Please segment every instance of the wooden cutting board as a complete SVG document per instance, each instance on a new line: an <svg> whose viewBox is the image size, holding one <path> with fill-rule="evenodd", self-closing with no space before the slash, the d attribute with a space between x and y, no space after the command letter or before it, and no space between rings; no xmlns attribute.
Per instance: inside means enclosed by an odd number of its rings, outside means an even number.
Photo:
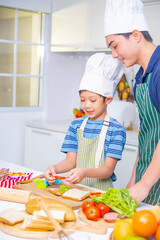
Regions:
<svg viewBox="0 0 160 240"><path fill-rule="evenodd" d="M34 239L46 239L49 233L51 234L52 232L52 236L53 238L58 237L57 233L54 231L42 231L36 230L38 231L27 230L21 229L22 223L19 223L12 226L10 226L6 224L0 222L0 230L5 233L16 237ZM66 222L62 224L62 227L64 231L67 235L74 233L74 230L82 231L83 232L87 232L97 234L103 235L101 234L106 234L107 230L107 226L97 224L96 226L91 224L92 225L86 224L82 224L78 219L74 222Z"/></svg>
<svg viewBox="0 0 160 240"><path fill-rule="evenodd" d="M110 223L106 221L102 218L100 218L96 221L88 220L82 210L81 208L78 212L78 215L79 219L85 223L94 227L94 226L96 227L98 226L100 228L104 226L107 226L107 228L112 228L114 227L114 223Z"/></svg>
<svg viewBox="0 0 160 240"><path fill-rule="evenodd" d="M58 201L62 202L70 206L73 210L78 209L81 207L82 202L87 200L91 200L90 197L87 198L81 201L75 201L67 199L62 198L62 196L57 196L53 194L48 191L49 188L55 188L59 187L59 185L55 185L49 186L45 189L38 189L36 185L33 183L27 183L23 184L15 185L14 188L29 191L34 192L34 193L39 195L39 196L51 198ZM78 186L80 185L73 185L75 184L71 185L70 189L73 188L75 188L83 190L91 190L86 187Z"/></svg>
<svg viewBox="0 0 160 240"><path fill-rule="evenodd" d="M22 223L16 224L12 226L10 226L4 223L0 222L0 230L5 233L16 237L32 239L46 239L49 233L49 231L37 231L25 230L21 229L21 227ZM53 237L57 238L58 236L56 232L54 231L53 230L52 235ZM64 232L68 235L74 232L72 231L66 231Z"/></svg>

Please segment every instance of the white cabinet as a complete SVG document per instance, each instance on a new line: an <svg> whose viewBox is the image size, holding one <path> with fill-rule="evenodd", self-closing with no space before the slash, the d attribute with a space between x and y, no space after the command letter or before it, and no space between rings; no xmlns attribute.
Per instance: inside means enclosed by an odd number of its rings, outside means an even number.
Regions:
<svg viewBox="0 0 160 240"><path fill-rule="evenodd" d="M30 168L44 172L49 165L58 163L60 161L64 159L66 155L65 154L60 152L61 147L65 136L65 133L53 131L45 130L37 128L31 127L26 127L25 134L25 166Z"/></svg>
<svg viewBox="0 0 160 240"><path fill-rule="evenodd" d="M137 146L129 145L126 144L124 148L123 154L122 155L122 159L119 161L118 161L116 166L115 173L117 177L117 181L113 182L114 187L120 189L125 188L129 181L131 177L133 168L134 165L136 160L138 147Z"/></svg>
<svg viewBox="0 0 160 240"><path fill-rule="evenodd" d="M51 42L51 51L99 51L99 50L103 51L107 49L104 34L104 20L105 0L66 0L53 0L52 19Z"/></svg>

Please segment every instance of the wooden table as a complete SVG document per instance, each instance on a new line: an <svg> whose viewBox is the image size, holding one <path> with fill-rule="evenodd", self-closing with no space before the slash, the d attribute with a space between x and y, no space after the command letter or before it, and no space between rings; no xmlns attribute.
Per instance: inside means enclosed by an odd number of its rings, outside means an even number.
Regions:
<svg viewBox="0 0 160 240"><path fill-rule="evenodd" d="M10 168L10 171L17 172L19 171L24 172L31 172L35 173L32 175L35 176L41 174L41 172L32 170L33 169L26 168L23 166L0 160L0 168ZM6 201L0 201L0 212L8 208L14 208L19 210L23 210L25 209L25 205L23 204ZM109 240L110 233L111 233L113 229L112 228L108 228L108 230L106 234L105 235L101 235L89 233L86 234L89 235L90 239L91 240ZM16 239L23 240L28 240L24 238L18 238L4 233L0 231L0 239L5 240L18 240ZM139 209L148 209L152 206L144 204L140 204L138 208ZM78 237L80 233L83 237L83 240L85 240L85 237L86 233L76 231L77 237ZM78 211L79 210L75 210L76 216ZM97 189L93 189L91 190L95 190Z"/></svg>

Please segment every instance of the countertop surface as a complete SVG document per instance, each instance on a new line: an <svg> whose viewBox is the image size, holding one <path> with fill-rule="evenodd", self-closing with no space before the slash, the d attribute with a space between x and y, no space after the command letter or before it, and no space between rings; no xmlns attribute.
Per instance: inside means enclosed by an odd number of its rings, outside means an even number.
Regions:
<svg viewBox="0 0 160 240"><path fill-rule="evenodd" d="M52 131L66 133L68 129L70 124L73 119L64 119L60 120L55 120L51 121L43 120L38 120L28 121L26 124L27 128L28 127L36 128L49 131ZM138 133L136 131L132 130L127 130L126 133L126 144L136 146L138 146Z"/></svg>
<svg viewBox="0 0 160 240"><path fill-rule="evenodd" d="M33 176L35 176L39 174L41 174L41 172L32 170L33 169L27 168L26 168L17 164L12 163L0 160L0 164L1 168L10 168L10 171L18 172L19 171L23 172L25 171L29 172L33 172ZM23 210L25 209L25 205L23 204L6 201L0 201L0 212L8 208L13 208L21 210ZM95 240L109 240L109 236L113 229L112 228L108 228L108 230L106 234L104 235L100 235L88 233L87 234L89 237L90 238L86 238L86 239ZM12 240L21 239L25 240L27 239L15 237L4 233L0 231L0 239L3 240ZM143 209L148 209L152 206L145 204L141 203L138 207L138 210ZM75 235L76 234L78 236L82 235L81 239L85 239L85 238L86 234L82 232L76 231ZM79 210L75 210L76 215L77 213L77 211Z"/></svg>

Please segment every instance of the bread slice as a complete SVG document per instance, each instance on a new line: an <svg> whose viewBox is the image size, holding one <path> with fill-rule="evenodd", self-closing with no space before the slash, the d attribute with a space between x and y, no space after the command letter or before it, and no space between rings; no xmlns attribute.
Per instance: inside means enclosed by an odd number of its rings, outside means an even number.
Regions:
<svg viewBox="0 0 160 240"><path fill-rule="evenodd" d="M13 225L15 224L23 221L26 215L26 213L19 210L13 209L14 208L9 208L1 212L0 213L0 222L2 222L12 226Z"/></svg>
<svg viewBox="0 0 160 240"><path fill-rule="evenodd" d="M21 229L30 230L34 230L34 231L38 230L45 231L54 230L54 228L51 222L51 221L36 219L32 217L34 216L30 215L26 215L26 216L21 227Z"/></svg>
<svg viewBox="0 0 160 240"><path fill-rule="evenodd" d="M55 200L50 198L43 198L49 209L56 210L58 209L59 210L65 211L64 221L74 221L76 220L76 216L75 213L71 207L66 204ZM40 207L38 202L38 198L35 198L30 200L25 204L26 210L29 214L33 214L34 211L40 211L41 208Z"/></svg>
<svg viewBox="0 0 160 240"><path fill-rule="evenodd" d="M80 201L84 199L90 195L91 193L91 191L86 191L74 188L71 189L67 191L68 192L63 193L62 197L68 199L78 201Z"/></svg>
<svg viewBox="0 0 160 240"><path fill-rule="evenodd" d="M53 217L57 222L62 223L64 222L65 211L62 210L57 208L57 210L53 210L51 209L50 211ZM34 211L33 214L33 218L38 219L45 220L49 220L49 219L45 212L41 209L40 211Z"/></svg>

